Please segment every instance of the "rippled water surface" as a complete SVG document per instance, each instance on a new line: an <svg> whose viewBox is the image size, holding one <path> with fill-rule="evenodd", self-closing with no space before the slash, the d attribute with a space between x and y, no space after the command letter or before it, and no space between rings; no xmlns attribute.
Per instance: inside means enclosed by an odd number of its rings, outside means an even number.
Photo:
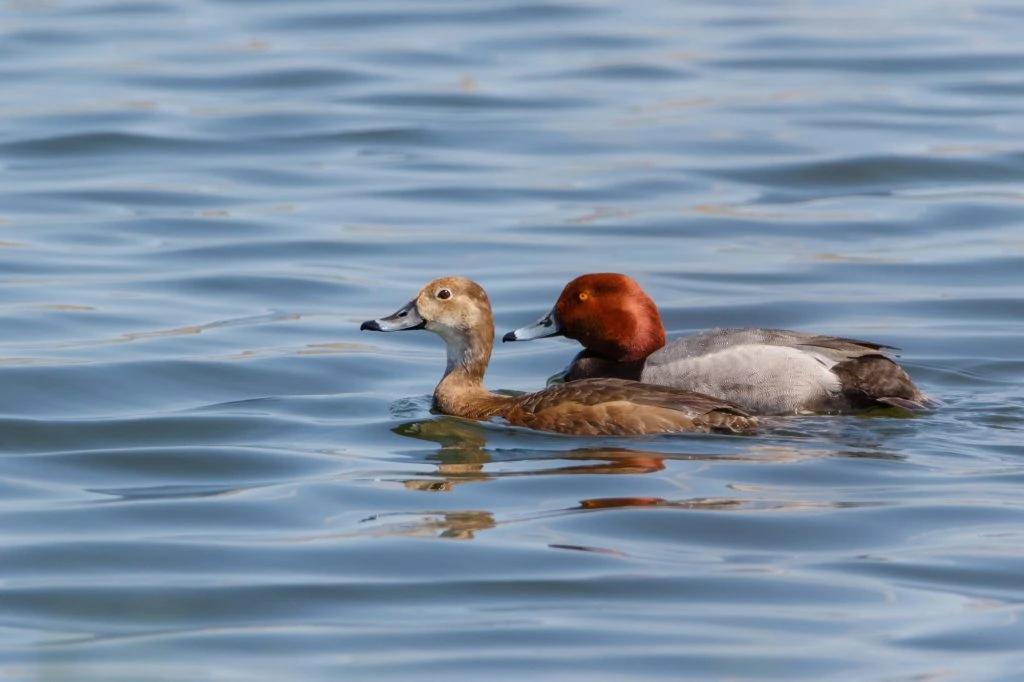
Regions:
<svg viewBox="0 0 1024 682"><path fill-rule="evenodd" d="M1016 681L1024 668L1024 50L1024 11L1015 1L883 2L459 1L50 0L3 3L0 21L0 678L54 680L879 680ZM443 368L443 344L430 334L360 334L359 321L393 312L434 276L456 273L477 279L490 291L499 332L536 320L571 277L596 270L631 273L660 304L671 335L714 327L759 325L836 333L896 345L912 377L945 406L910 418L882 415L798 419L756 437L568 438L433 416L428 397ZM493 389L536 390L577 351L571 341L551 340L497 347L487 382Z"/></svg>

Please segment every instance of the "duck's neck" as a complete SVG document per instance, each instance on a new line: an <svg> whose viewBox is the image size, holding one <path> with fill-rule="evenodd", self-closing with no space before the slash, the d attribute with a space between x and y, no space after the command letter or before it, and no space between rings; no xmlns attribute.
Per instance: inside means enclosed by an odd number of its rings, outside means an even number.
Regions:
<svg viewBox="0 0 1024 682"><path fill-rule="evenodd" d="M650 299L631 302L614 315L616 333L609 335L603 332L584 341L584 345L595 354L613 361L626 363L640 361L664 346L666 342L665 330L657 308Z"/></svg>
<svg viewBox="0 0 1024 682"><path fill-rule="evenodd" d="M625 344L617 358L618 362L629 363L641 361L664 346L666 341L665 332L659 318L656 323L652 321L646 322L636 336Z"/></svg>
<svg viewBox="0 0 1024 682"><path fill-rule="evenodd" d="M490 357L491 346L482 339L459 337L445 338L447 346L447 365L445 373L434 392L434 406L437 411L450 415L476 419L486 419L498 415L500 411L511 399L488 391L482 383Z"/></svg>
<svg viewBox="0 0 1024 682"><path fill-rule="evenodd" d="M435 410L444 414L480 420L484 420L501 415L503 409L511 402L512 398L493 393L487 390L480 379L460 369L446 373L435 389L433 399Z"/></svg>

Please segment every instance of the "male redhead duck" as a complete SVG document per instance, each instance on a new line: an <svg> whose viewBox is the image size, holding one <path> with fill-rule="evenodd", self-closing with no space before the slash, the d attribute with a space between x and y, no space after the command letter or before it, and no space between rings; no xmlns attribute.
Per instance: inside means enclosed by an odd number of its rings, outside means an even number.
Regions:
<svg viewBox="0 0 1024 682"><path fill-rule="evenodd" d="M433 395L434 409L443 414L477 420L502 419L510 424L546 431L579 435L635 435L699 431L747 432L756 429L757 421L735 404L686 390L613 378L591 379L550 387L537 392L513 396L495 394L484 388L483 379L493 349L494 329L492 313L487 295L477 283L461 277L443 277L430 282L406 305L391 315L362 323L360 329L385 332L420 329L426 329L440 335L447 345L447 368Z"/></svg>
<svg viewBox="0 0 1024 682"><path fill-rule="evenodd" d="M754 414L771 415L845 412L883 406L919 409L937 405L914 384L904 370L883 354L892 347L866 341L775 329L747 328L710 330L675 340L667 346L664 327L657 306L633 279L619 273L602 273L582 275L567 284L551 311L535 323L505 334L503 341L519 341L561 335L578 341L586 348L574 360L566 372L566 381L595 377L618 377L695 391L737 403Z"/></svg>

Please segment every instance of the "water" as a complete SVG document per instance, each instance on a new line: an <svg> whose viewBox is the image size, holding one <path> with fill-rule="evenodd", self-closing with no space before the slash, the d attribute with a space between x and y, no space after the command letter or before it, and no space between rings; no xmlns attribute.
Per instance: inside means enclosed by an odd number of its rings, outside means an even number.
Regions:
<svg viewBox="0 0 1024 682"><path fill-rule="evenodd" d="M1018 680L1024 662L1024 390L1024 230L1023 12L1015 3L974 0L835 3L612 1L90 1L6 3L0 14L0 678L38 680L523 680ZM433 417L427 397L443 368L443 346L431 334L360 334L358 322L394 311L432 277L453 273L478 279L492 295L499 333L537 319L572 276L608 269L632 274L660 304L671 335L718 326L763 325L845 334L900 346L910 374L945 407L916 417L805 418L758 437L566 438ZM570 341L552 340L498 347L487 380L492 389L534 390L576 353Z"/></svg>

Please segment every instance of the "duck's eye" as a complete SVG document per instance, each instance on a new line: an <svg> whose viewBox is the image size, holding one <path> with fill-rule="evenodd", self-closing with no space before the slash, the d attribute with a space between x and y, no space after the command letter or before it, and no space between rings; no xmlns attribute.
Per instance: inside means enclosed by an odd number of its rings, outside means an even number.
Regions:
<svg viewBox="0 0 1024 682"><path fill-rule="evenodd" d="M450 289L444 288L439 290L436 294L436 298L443 300L449 299L452 295Z"/></svg>
<svg viewBox="0 0 1024 682"><path fill-rule="evenodd" d="M578 297L579 301L585 301L589 299L589 294L586 292L579 292Z"/></svg>

